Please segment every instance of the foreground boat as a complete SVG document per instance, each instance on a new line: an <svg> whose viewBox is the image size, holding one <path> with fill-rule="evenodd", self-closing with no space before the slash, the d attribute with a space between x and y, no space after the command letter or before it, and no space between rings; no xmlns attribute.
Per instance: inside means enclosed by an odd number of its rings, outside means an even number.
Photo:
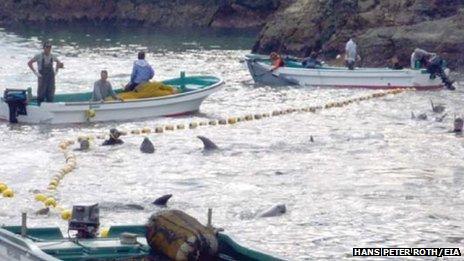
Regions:
<svg viewBox="0 0 464 261"><path fill-rule="evenodd" d="M387 68L355 68L353 71L343 67L323 67L316 69L311 69L303 68L302 63L294 59L285 58L285 66L271 72L271 62L267 56L250 54L246 56L245 61L254 81L257 83L269 85L295 85L325 87L360 88L386 89L393 88L414 88L422 90L437 89L443 88L443 83L439 77L430 80L430 74L424 69L413 70L409 69L395 70Z"/></svg>
<svg viewBox="0 0 464 261"><path fill-rule="evenodd" d="M132 226L114 226L109 229L108 237L87 239L64 238L58 227L44 228L27 228L27 236L21 236L21 226L10 226L0 228L0 260L48 261L63 260L168 260L152 250L145 239L146 230L145 226L139 225ZM282 260L282 259L245 247L239 244L229 236L223 233L218 233L219 249L219 254L217 260L264 260ZM122 243L120 237L124 233L130 233L138 235L136 244L126 244Z"/></svg>
<svg viewBox="0 0 464 261"><path fill-rule="evenodd" d="M210 76L192 76L188 77L182 76L179 78L163 81L164 84L174 86L181 92L175 94L166 96L123 101L114 101L102 103L90 102L92 92L68 94L60 94L56 95L53 103L49 103L45 102L38 106L36 100L29 100L26 107L27 115L18 115L17 120L23 123L52 124L80 123L89 122L120 121L181 114L197 111L205 98L220 88L223 83L222 79ZM10 109L4 98L0 102L0 119L6 120L10 120ZM120 89L115 92L121 92Z"/></svg>

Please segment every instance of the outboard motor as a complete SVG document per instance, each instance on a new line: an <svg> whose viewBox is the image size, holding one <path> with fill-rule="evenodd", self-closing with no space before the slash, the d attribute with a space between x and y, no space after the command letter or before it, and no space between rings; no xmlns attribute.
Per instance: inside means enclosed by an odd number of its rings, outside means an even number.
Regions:
<svg viewBox="0 0 464 261"><path fill-rule="evenodd" d="M439 76L442 80L442 81L448 89L453 90L456 88L453 85L453 83L448 77L444 71L445 66L446 68L445 62L442 58L437 55L436 55L428 61L427 68L427 70L430 74L430 78L433 79L437 76Z"/></svg>
<svg viewBox="0 0 464 261"><path fill-rule="evenodd" d="M97 203L93 205L81 205L73 206L72 213L72 218L69 220L68 229L77 231L76 238L80 239L85 238L95 238L100 224L99 217L99 208Z"/></svg>
<svg viewBox="0 0 464 261"><path fill-rule="evenodd" d="M12 123L17 123L17 116L20 115L27 115L27 109L26 111L27 103L27 90L13 89L7 89L4 91L4 95L3 100L8 104L9 108L9 121Z"/></svg>

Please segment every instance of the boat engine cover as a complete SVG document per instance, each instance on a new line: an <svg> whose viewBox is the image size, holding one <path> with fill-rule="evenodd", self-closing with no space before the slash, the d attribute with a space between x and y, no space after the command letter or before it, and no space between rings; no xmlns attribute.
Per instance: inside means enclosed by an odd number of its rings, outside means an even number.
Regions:
<svg viewBox="0 0 464 261"><path fill-rule="evenodd" d="M214 260L218 252L218 241L215 233L212 228L205 227L194 218L183 212L178 210L165 210L152 215L146 225L147 229L146 238L149 245L156 251L161 253L174 260Z"/></svg>

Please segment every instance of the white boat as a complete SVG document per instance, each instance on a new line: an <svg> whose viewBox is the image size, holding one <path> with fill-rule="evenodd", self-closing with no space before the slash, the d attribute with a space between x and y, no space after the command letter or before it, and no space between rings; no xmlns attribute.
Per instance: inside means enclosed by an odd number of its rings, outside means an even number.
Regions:
<svg viewBox="0 0 464 261"><path fill-rule="evenodd" d="M166 96L122 101L112 101L103 103L95 102L90 102L91 96L90 92L85 93L61 94L55 95L54 102L51 103L43 102L39 107L34 100L29 100L26 107L27 115L17 115L17 121L22 123L45 124L59 124L131 120L155 117L176 115L198 111L203 100L208 96L219 89L224 82L219 78L211 76L180 76L182 77L164 81L162 83L177 87L180 92L176 94ZM0 119L6 120L10 120L10 109L8 104L3 97L0 101Z"/></svg>
<svg viewBox="0 0 464 261"><path fill-rule="evenodd" d="M293 85L327 87L358 88L387 89L392 88L412 88L428 90L431 89L440 89L444 86L439 76L432 79L426 69L405 69L397 70L386 68L355 68L353 71L343 67L323 67L315 69L304 68L300 62L293 59L285 59L285 66L279 68L271 72L271 62L267 56L250 54L246 56L245 61L253 79L257 83L269 85Z"/></svg>

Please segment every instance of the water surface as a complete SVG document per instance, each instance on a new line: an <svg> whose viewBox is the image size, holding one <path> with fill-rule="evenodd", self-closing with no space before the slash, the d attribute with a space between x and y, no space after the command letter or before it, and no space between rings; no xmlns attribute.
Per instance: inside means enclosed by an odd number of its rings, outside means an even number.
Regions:
<svg viewBox="0 0 464 261"><path fill-rule="evenodd" d="M448 133L455 115L462 115L463 91L417 92L384 97L316 113L295 114L229 126L203 128L149 136L156 146L156 154L148 155L138 152L143 136L124 137L125 144L117 147L101 147L96 139L90 152L76 152L78 168L63 180L56 194L60 204L66 208L78 203L107 202L137 203L147 207L144 211L101 210L101 225L143 223L156 208L149 205L154 198L169 193L173 194L169 207L183 210L205 223L207 208L214 208L213 223L249 246L273 252L293 260L325 259L338 260L350 256L354 247L461 247L463 242L464 194L463 137ZM68 224L53 213L46 217L33 215L42 206L33 200L34 192L46 189L51 178L65 162L56 145L63 139L85 133L105 131L111 127L134 129L166 123L184 123L193 120L213 119L283 108L322 104L332 100L368 94L369 90L346 90L286 87L282 88L256 87L241 60L253 42L252 37L233 34L201 33L192 35L123 31L109 34L104 30L77 29L73 34L66 30L0 30L0 90L6 87L18 88L35 87L36 80L25 64L37 52L43 39L51 39L55 45L54 50L66 65L57 77L57 91L66 93L89 90L102 68L109 70L111 83L116 86L126 83L137 50L149 50L147 60L155 67L157 81L175 77L182 71L192 74L208 74L222 77L226 82L223 89L206 99L199 114L177 118L164 118L133 122L59 126L15 125L0 122L0 153L3 157L0 166L0 181L8 184L17 193L13 199L0 198L0 224L20 224L20 210L29 212L31 226L58 225L64 230ZM287 204L288 214L273 218L256 218L256 214L278 203ZM448 115L442 123L434 120L438 115L431 112L429 99L446 105ZM197 135L207 136L221 148L219 152L204 154ZM411 111L428 114L429 121L417 121L410 118Z"/></svg>

